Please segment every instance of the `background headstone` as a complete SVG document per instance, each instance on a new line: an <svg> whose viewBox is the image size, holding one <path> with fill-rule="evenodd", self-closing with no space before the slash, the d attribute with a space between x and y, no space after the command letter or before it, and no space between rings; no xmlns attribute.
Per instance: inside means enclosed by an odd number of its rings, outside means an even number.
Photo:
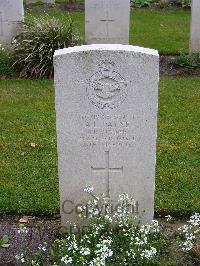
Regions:
<svg viewBox="0 0 200 266"><path fill-rule="evenodd" d="M85 0L85 38L87 44L96 44L94 43L110 44L114 43L115 44L119 43L122 44L129 44L129 31L130 9L130 0Z"/></svg>
<svg viewBox="0 0 200 266"><path fill-rule="evenodd" d="M192 5L191 12L192 12L191 17L191 24L190 41L190 53L195 52L195 51L198 52L200 51L200 0L194 0L192 1Z"/></svg>
<svg viewBox="0 0 200 266"><path fill-rule="evenodd" d="M0 43L6 44L10 44L15 36L22 32L23 28L24 15L23 0L0 0Z"/></svg>
<svg viewBox="0 0 200 266"><path fill-rule="evenodd" d="M159 57L157 51L143 48L124 45L107 45L89 45L65 49L56 51L54 56L56 99L58 156L62 222L64 226L66 221L77 221L77 216L75 208L78 204L84 204L88 196L82 190L87 185L94 186L94 194L107 193L115 202L118 194L126 192L138 202L142 222L148 222L153 218L154 210L154 188L156 153L157 119L158 97L159 63Z"/></svg>

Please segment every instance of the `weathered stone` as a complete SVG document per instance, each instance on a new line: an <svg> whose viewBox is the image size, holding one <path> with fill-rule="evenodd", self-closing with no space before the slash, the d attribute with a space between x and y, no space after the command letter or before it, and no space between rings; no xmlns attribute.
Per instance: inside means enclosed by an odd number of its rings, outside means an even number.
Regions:
<svg viewBox="0 0 200 266"><path fill-rule="evenodd" d="M64 225L67 220L76 221L77 217L75 206L85 203L87 196L82 189L87 185L94 186L94 194L106 193L116 202L117 195L126 192L138 202L138 208L143 223L148 222L153 218L154 210L154 190L156 150L158 94L159 66L159 57L157 51L144 48L125 45L112 45L89 45L64 49L56 51L54 56L56 99L57 127L58 155L61 209L62 224Z"/></svg>
<svg viewBox="0 0 200 266"><path fill-rule="evenodd" d="M198 0L193 0L192 3L192 11L191 24L190 41L190 53L195 52L200 52L200 1Z"/></svg>
<svg viewBox="0 0 200 266"><path fill-rule="evenodd" d="M23 0L14 0L16 1L10 0L0 0L0 43L6 44L10 44L15 36L22 32L23 28L24 12L23 4Z"/></svg>
<svg viewBox="0 0 200 266"><path fill-rule="evenodd" d="M110 44L114 43L115 44L119 43L122 44L129 44L129 31L130 9L130 0L85 0L85 38L87 44L93 44L97 43Z"/></svg>

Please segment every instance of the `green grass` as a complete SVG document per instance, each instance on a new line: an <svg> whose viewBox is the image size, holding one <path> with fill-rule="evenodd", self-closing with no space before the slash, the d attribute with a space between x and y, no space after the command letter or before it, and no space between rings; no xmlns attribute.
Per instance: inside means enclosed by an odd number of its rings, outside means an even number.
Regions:
<svg viewBox="0 0 200 266"><path fill-rule="evenodd" d="M135 45L157 49L158 49L161 54L177 54L181 48L187 54L189 47L189 39L190 17L190 10L165 11L135 10L131 13L130 32L130 44ZM84 39L84 12L72 12L70 13L73 18L78 29L80 33ZM52 11L48 13L52 16L64 19L69 13L62 11ZM31 14L37 17L41 15L41 13L32 12ZM26 19L30 17L27 13Z"/></svg>
<svg viewBox="0 0 200 266"><path fill-rule="evenodd" d="M1 95L0 99L1 113L1 151L0 155L1 159L0 168L1 175L0 204L0 213L21 213L48 214L59 212L56 142L55 129L54 92L52 81L6 80L8 81L0 81L0 87ZM200 154L199 139L200 125L199 121L200 113L199 103L200 99L200 78L183 79L166 79L161 80L160 86L159 105L158 138L157 164L156 187L156 211L160 213L162 212L179 214L192 213L196 211L200 212L200 191L199 187L200 181ZM37 143L37 147L31 147L29 143Z"/></svg>
<svg viewBox="0 0 200 266"><path fill-rule="evenodd" d="M164 211L174 213L181 213L185 214L196 211L200 212L200 191L199 187L200 183L200 140L199 136L200 128L200 109L199 105L200 99L200 78L189 79L183 78L181 79L165 79L161 80L160 88L159 107L158 134L157 168L156 191L156 207L159 212Z"/></svg>
<svg viewBox="0 0 200 266"><path fill-rule="evenodd" d="M0 212L5 213L23 212L50 213L58 210L58 185L56 159L55 126L55 115L53 106L54 92L51 81L0 81L1 95L1 132L2 136L1 147L1 161L0 165L1 171L0 208ZM35 149L29 145L34 142L38 145Z"/></svg>

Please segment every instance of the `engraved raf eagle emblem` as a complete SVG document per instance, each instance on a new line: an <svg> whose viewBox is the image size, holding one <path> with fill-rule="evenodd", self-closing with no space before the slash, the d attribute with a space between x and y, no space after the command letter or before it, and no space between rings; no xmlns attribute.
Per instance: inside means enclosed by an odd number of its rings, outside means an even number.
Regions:
<svg viewBox="0 0 200 266"><path fill-rule="evenodd" d="M114 63L106 60L106 61L101 62L99 65L99 71L98 71L89 79L89 83L87 87L87 93L90 100L95 106L101 109L112 109L118 106L123 102L127 95L126 88L127 90L127 83L123 77L117 72L114 69Z"/></svg>

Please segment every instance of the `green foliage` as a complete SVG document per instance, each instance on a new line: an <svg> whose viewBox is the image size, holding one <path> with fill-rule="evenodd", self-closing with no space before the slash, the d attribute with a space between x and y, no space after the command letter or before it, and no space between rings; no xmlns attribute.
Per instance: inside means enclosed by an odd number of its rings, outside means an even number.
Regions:
<svg viewBox="0 0 200 266"><path fill-rule="evenodd" d="M172 60L172 64L173 63L176 65L180 67L183 67L191 69L200 68L200 52L195 52L190 55L186 54L182 51L180 51L179 55L175 57L176 58Z"/></svg>
<svg viewBox="0 0 200 266"><path fill-rule="evenodd" d="M51 78L53 75L53 55L56 49L61 49L67 47L76 45L79 41L78 37L75 33L72 19L69 16L68 19L63 20L52 17L51 19L47 14L39 18L35 18L26 23L23 33L16 38L14 46L15 56L15 65L17 65L21 68L20 75L21 77L25 77L42 78L46 77Z"/></svg>
<svg viewBox="0 0 200 266"><path fill-rule="evenodd" d="M191 0L181 0L180 4L181 4L183 8L186 8L191 7Z"/></svg>
<svg viewBox="0 0 200 266"><path fill-rule="evenodd" d="M9 243L9 239L8 235L4 235L1 239L0 237L0 249L2 247L3 248L7 248L11 245Z"/></svg>
<svg viewBox="0 0 200 266"><path fill-rule="evenodd" d="M49 262L48 265L70 265L101 266L124 265L128 265L149 266L158 265L162 252L166 251L167 241L164 235L160 231L160 227L157 221L153 220L150 224L142 225L138 225L137 217L134 215L133 208L136 202L125 193L120 195L117 205L113 211L113 200L104 196L96 196L92 194L91 186L88 191L91 196L89 201L86 205L82 206L82 220L80 217L80 226L76 225L72 225L77 233L72 233L65 235L60 239L55 240L50 250L48 258ZM88 227L88 231L79 233L77 232L82 229L83 219L87 219ZM41 251L41 255L48 251L46 245L40 245L38 249ZM29 262L28 257L18 257L19 260ZM34 260L34 265L38 265L38 255ZM39 260L40 265L46 265L44 260L42 263L40 255Z"/></svg>
<svg viewBox="0 0 200 266"><path fill-rule="evenodd" d="M156 1L154 0L131 0L131 7L135 8L148 7L154 2Z"/></svg>
<svg viewBox="0 0 200 266"><path fill-rule="evenodd" d="M13 57L11 51L7 48L2 46L1 44L0 47L0 76L8 76L8 77L12 75L14 71L13 62L14 64Z"/></svg>
<svg viewBox="0 0 200 266"><path fill-rule="evenodd" d="M136 202L125 193L119 195L119 198L115 206L112 199L103 195L94 196L93 192L93 188L89 186L84 190L90 194L89 201L84 205L79 207L79 213L80 219L74 224L67 222L65 228L67 232L59 236L50 243L45 242L39 244L37 252L31 255L27 252L26 243L26 235L30 230L27 228L22 228L19 232L24 240L25 246L19 251L20 255L15 256L17 260L27 265L54 265L61 266L65 265L86 266L111 266L115 265L130 266L151 266L199 265L200 261L199 253L197 253L200 237L200 214L196 213L190 217L187 223L178 228L172 226L173 222L171 217L168 214L167 221L172 225L166 224L165 220L161 226L157 220L153 220L143 226L138 223L140 215L134 214L133 208ZM87 222L87 230L85 230L84 222Z"/></svg>

